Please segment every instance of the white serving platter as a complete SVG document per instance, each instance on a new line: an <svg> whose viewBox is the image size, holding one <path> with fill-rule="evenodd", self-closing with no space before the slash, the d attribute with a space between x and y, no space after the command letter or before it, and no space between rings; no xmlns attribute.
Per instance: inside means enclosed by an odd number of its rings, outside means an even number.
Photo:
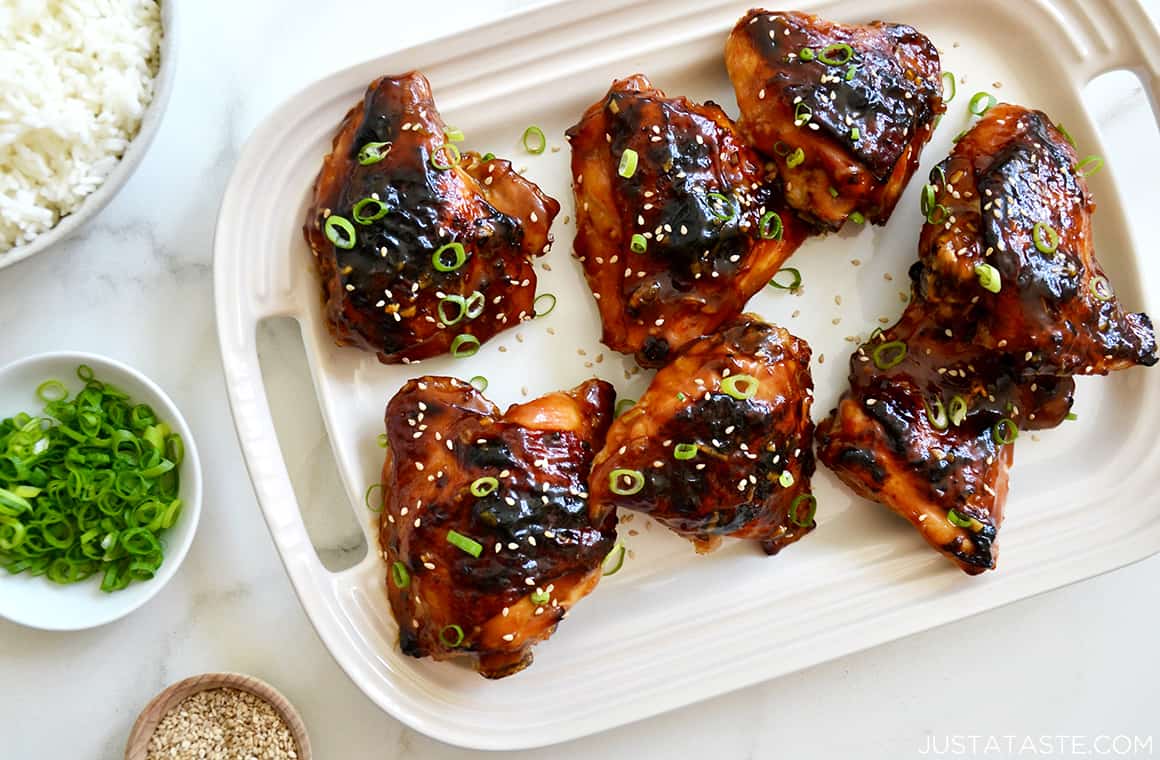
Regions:
<svg viewBox="0 0 1160 760"><path fill-rule="evenodd" d="M689 544L638 517L621 525L631 558L570 614L527 671L494 683L463 667L402 656L386 597L374 521L363 505L364 488L378 479L382 453L376 444L385 403L404 381L420 374L486 375L491 397L501 406L575 384L593 374L609 379L629 398L644 390L649 372L625 378L633 362L600 346L598 316L570 250L573 234L568 149L562 134L616 77L643 71L669 93L717 101L737 115L722 58L726 34L751 3L737 0L589 1L556 4L339 72L304 90L270 115L248 142L224 197L215 243L217 318L230 398L246 461L275 543L308 615L337 661L373 702L417 731L456 745L490 749L533 747L584 736L774 677L1120 567L1160 551L1160 509L1153 484L1160 475L1160 370L1139 369L1079 382L1076 422L1020 439L997 572L970 579L929 549L914 530L883 508L855 497L822 467L814 481L820 528L774 559L737 542L708 557L695 556ZM418 68L430 78L443 117L467 132L467 147L506 156L564 204L539 289L560 296L554 313L499 336L469 360L437 359L415 366L381 366L372 355L335 347L322 324L316 276L300 230L312 182L340 119L375 77ZM912 24L933 39L958 82L958 95L923 157L920 178L949 151L952 136L968 124L967 102L976 90L1044 110L1068 127L1084 154L1103 152L1080 95L1091 78L1112 69L1133 68L1160 93L1160 40L1135 0L974 0L871 0L823 2L805 0L796 6L848 22L882 18ZM850 340L899 315L920 228L918 181L912 183L887 228L858 229L807 242L791 260L806 282L798 296L768 289L749 308L809 340L815 353L816 419L826 415L845 386ZM371 549L363 562L338 574L324 569L307 535L277 438L259 364L255 333L263 319L287 316L299 321L320 405L346 491L330 508L354 510ZM1160 261L1134 248L1117 193L1114 167L1107 167L1090 181L1099 206L1094 223L1098 254L1126 307L1160 315ZM529 124L543 126L551 148L541 156L527 155L518 144Z"/></svg>

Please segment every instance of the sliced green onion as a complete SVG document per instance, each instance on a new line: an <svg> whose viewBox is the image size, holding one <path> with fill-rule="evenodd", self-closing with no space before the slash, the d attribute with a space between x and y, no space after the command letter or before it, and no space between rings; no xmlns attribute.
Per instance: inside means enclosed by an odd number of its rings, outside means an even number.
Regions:
<svg viewBox="0 0 1160 760"><path fill-rule="evenodd" d="M1037 222L1034 226L1033 231L1033 240L1038 250L1043 253L1049 254L1053 254L1058 250L1060 239L1058 232L1051 226L1041 222Z"/></svg>
<svg viewBox="0 0 1160 760"><path fill-rule="evenodd" d="M645 484L644 474L639 471L632 469L615 469L609 474L609 487L613 494L624 496L633 495L641 491Z"/></svg>
<svg viewBox="0 0 1160 760"><path fill-rule="evenodd" d="M430 157L430 162L433 168L442 171L451 169L461 161L462 156L458 147L452 143L445 143L433 151Z"/></svg>
<svg viewBox="0 0 1160 760"><path fill-rule="evenodd" d="M530 153L536 155L542 154L545 150L547 145L546 135L539 126L532 125L525 130L522 136L522 143L525 149Z"/></svg>
<svg viewBox="0 0 1160 760"><path fill-rule="evenodd" d="M850 221L860 225L865 223L865 218L863 214L859 211L855 211L850 214L848 218Z"/></svg>
<svg viewBox="0 0 1160 760"><path fill-rule="evenodd" d="M636 151L630 148L626 148L623 152L620 159L618 170L618 174L625 179L633 177L637 169L639 157Z"/></svg>
<svg viewBox="0 0 1160 760"><path fill-rule="evenodd" d="M1055 127L1073 148L1077 147L1075 140L1062 123L1056 123Z"/></svg>
<svg viewBox="0 0 1160 760"><path fill-rule="evenodd" d="M789 154L790 150L789 146L785 143L781 141L777 141L774 145L774 151L776 155L784 157Z"/></svg>
<svg viewBox="0 0 1160 760"><path fill-rule="evenodd" d="M614 575L622 569L624 563L626 552L626 548L623 543L617 542L609 553L602 562L602 576L606 577ZM610 567L610 560L612 561Z"/></svg>
<svg viewBox="0 0 1160 760"><path fill-rule="evenodd" d="M632 399L622 398L617 401L614 411L614 417L619 417L638 403Z"/></svg>
<svg viewBox="0 0 1160 760"><path fill-rule="evenodd" d="M24 512L31 511L33 508L26 498L13 491L0 488L0 505L4 510L0 511L0 515L6 514L10 516L17 516Z"/></svg>
<svg viewBox="0 0 1160 760"><path fill-rule="evenodd" d="M1106 277L1101 275L1093 277L1090 283L1090 292L1098 299L1102 301L1108 301L1113 297L1114 293L1110 284Z"/></svg>
<svg viewBox="0 0 1160 760"><path fill-rule="evenodd" d="M558 298L553 293L543 293L536 297L533 303L533 311L536 318L546 317L556 308ZM541 307L541 302L546 306Z"/></svg>
<svg viewBox="0 0 1160 760"><path fill-rule="evenodd" d="M402 561L397 561L392 564L391 570L391 574L395 587L401 590L406 589L410 584L410 574L405 565Z"/></svg>
<svg viewBox="0 0 1160 760"><path fill-rule="evenodd" d="M466 301L462 295L449 295L442 298L439 302L437 308L437 312L441 323L447 326L455 325L462 320L466 313ZM446 312L449 304L455 308L455 312L450 315Z"/></svg>
<svg viewBox="0 0 1160 760"><path fill-rule="evenodd" d="M809 527L813 524L816 513L817 505L817 498L811 494L806 493L797 495L791 503L788 516L792 523L800 527ZM808 504L805 516L801 514L801 506L802 502Z"/></svg>
<svg viewBox="0 0 1160 760"><path fill-rule="evenodd" d="M861 137L859 128L855 126L851 128L849 135L852 141L858 141Z"/></svg>
<svg viewBox="0 0 1160 760"><path fill-rule="evenodd" d="M486 305L486 297L479 291L474 291L465 301L465 315L469 320L473 320L482 315Z"/></svg>
<svg viewBox="0 0 1160 760"><path fill-rule="evenodd" d="M1069 421L1074 421L1078 419L1077 413L1070 412L1065 415L1065 419Z"/></svg>
<svg viewBox="0 0 1160 760"><path fill-rule="evenodd" d="M465 636L462 627L456 624L449 624L440 629L439 636L440 641L445 647L452 648L457 648L463 643Z"/></svg>
<svg viewBox="0 0 1160 760"><path fill-rule="evenodd" d="M812 116L812 109L806 102L800 102L795 106L794 121L795 126L801 127L811 120Z"/></svg>
<svg viewBox="0 0 1160 760"><path fill-rule="evenodd" d="M61 402L68 397L68 389L60 381L54 380L47 380L39 385L36 390L36 394L39 400L45 403Z"/></svg>
<svg viewBox="0 0 1160 760"><path fill-rule="evenodd" d="M783 267L769 280L769 286L779 289L793 291L798 289L802 283L802 276L798 269L791 267ZM791 279L788 285L778 281L778 277L784 273L788 274Z"/></svg>
<svg viewBox="0 0 1160 760"><path fill-rule="evenodd" d="M495 154L491 152L486 152L481 158L481 163L486 163L496 158Z"/></svg>
<svg viewBox="0 0 1160 760"><path fill-rule="evenodd" d="M968 109L973 115L981 117L987 113L997 102L995 96L985 91L980 91L975 94L969 102Z"/></svg>
<svg viewBox="0 0 1160 760"><path fill-rule="evenodd" d="M466 261L467 255L464 247L461 243L453 242L444 245L437 249L432 257L432 262L435 269L441 272L448 272L458 270ZM451 253L452 259L450 262L445 255L448 251Z"/></svg>
<svg viewBox="0 0 1160 760"><path fill-rule="evenodd" d="M847 69L843 79L847 82L851 82L854 78L858 69L858 65L850 65Z"/></svg>
<svg viewBox="0 0 1160 760"><path fill-rule="evenodd" d="M814 51L810 48L806 47L799 50L798 57L800 60L808 62L814 60L815 56Z"/></svg>
<svg viewBox="0 0 1160 760"><path fill-rule="evenodd" d="M825 46L818 55L818 60L827 65L841 65L849 62L852 58L854 53L852 48L849 44L841 43L835 43Z"/></svg>
<svg viewBox="0 0 1160 760"><path fill-rule="evenodd" d="M795 479L791 471L785 470L780 475L778 479L779 484L784 488L791 488L795 482Z"/></svg>
<svg viewBox="0 0 1160 760"><path fill-rule="evenodd" d="M481 554L483 549L482 544L454 530L448 530L446 537L446 541L456 547L473 557L478 558Z"/></svg>
<svg viewBox="0 0 1160 760"><path fill-rule="evenodd" d="M531 602L535 605L542 606L548 603L551 597L549 592L542 589L538 589L529 596Z"/></svg>
<svg viewBox="0 0 1160 760"><path fill-rule="evenodd" d="M469 380L469 384L476 390L481 393L487 390L489 384L487 378L480 375L476 375Z"/></svg>
<svg viewBox="0 0 1160 760"><path fill-rule="evenodd" d="M760 383L754 376L746 374L737 374L722 379L720 386L722 391L733 398L739 400L747 400L753 398L759 389Z"/></svg>
<svg viewBox="0 0 1160 760"><path fill-rule="evenodd" d="M920 199L920 210L924 218L928 218L936 204L936 189L934 185L927 183L922 189Z"/></svg>
<svg viewBox="0 0 1160 760"><path fill-rule="evenodd" d="M762 239L771 240L780 240L783 233L783 223L779 214L772 211L767 211L761 218L759 225L759 233Z"/></svg>
<svg viewBox="0 0 1160 760"><path fill-rule="evenodd" d="M872 353L873 362L878 369L883 370L891 369L901 363L905 358L907 354L907 345L901 341L896 340L894 341L886 342L876 346Z"/></svg>
<svg viewBox="0 0 1160 760"><path fill-rule="evenodd" d="M948 406L948 417L951 424L958 426L965 420L968 410L968 404L965 398L961 395L956 394L951 399Z"/></svg>
<svg viewBox="0 0 1160 760"><path fill-rule="evenodd" d="M786 157L786 166L790 168L794 168L803 163L805 156L804 150L800 147L798 147Z"/></svg>
<svg viewBox="0 0 1160 760"><path fill-rule="evenodd" d="M446 139L452 142L461 142L465 140L465 135L462 130L451 126L445 125L443 131Z"/></svg>
<svg viewBox="0 0 1160 760"><path fill-rule="evenodd" d="M927 224L940 225L944 223L948 220L950 213L949 209L944 204L936 204L926 217Z"/></svg>
<svg viewBox="0 0 1160 760"><path fill-rule="evenodd" d="M362 146L358 154L357 159L360 165L369 165L377 163L381 161L390 153L392 146L392 142L371 142Z"/></svg>
<svg viewBox="0 0 1160 760"><path fill-rule="evenodd" d="M946 71L941 74L943 87L942 88L942 99L944 103L949 103L953 101L957 93L957 89L956 85L955 76L952 72Z"/></svg>
<svg viewBox="0 0 1160 760"><path fill-rule="evenodd" d="M632 236L630 244L630 249L633 253L642 254L647 251L648 241L643 234L637 233Z"/></svg>
<svg viewBox="0 0 1160 760"><path fill-rule="evenodd" d="M832 186L828 188L829 195L833 198L839 197L839 191Z"/></svg>
<svg viewBox="0 0 1160 760"><path fill-rule="evenodd" d="M952 142L957 144L959 142L970 132L970 127L964 129L957 134L952 138Z"/></svg>
<svg viewBox="0 0 1160 760"><path fill-rule="evenodd" d="M947 413L941 398L936 398L933 407L924 400L924 406L927 417L934 429L939 430L945 430L948 426L948 418Z"/></svg>
<svg viewBox="0 0 1160 760"><path fill-rule="evenodd" d="M389 439L386 433L380 433L376 438L376 442L379 447L386 449L389 445Z"/></svg>
<svg viewBox="0 0 1160 760"><path fill-rule="evenodd" d="M1001 275L998 269L991 265L981 262L975 264L974 271L981 287L990 292L996 294L1000 292L1002 286Z"/></svg>
<svg viewBox="0 0 1160 760"><path fill-rule="evenodd" d="M464 333L457 336L453 339L450 348L451 355L455 358L466 358L474 355L480 350L480 340L473 335Z"/></svg>
<svg viewBox="0 0 1160 760"><path fill-rule="evenodd" d="M699 451L698 445L691 443L679 443L674 448L674 458L678 460L689 460L695 458Z"/></svg>
<svg viewBox="0 0 1160 760"><path fill-rule="evenodd" d="M981 528L981 523L974 518L968 515L964 516L955 509L949 509L947 514L948 520L952 525L962 528L974 529L977 523Z"/></svg>
<svg viewBox="0 0 1160 760"><path fill-rule="evenodd" d="M72 584L98 574L102 591L112 592L154 577L163 562L163 532L174 525L181 511L179 468L183 453L180 436L174 435L147 404L134 403L125 392L95 378L91 368L80 364L76 373L86 386L70 400L67 388L54 379L40 384L35 391L44 405L43 418L21 413L0 421L0 566L12 573L26 572L59 584Z"/></svg>
<svg viewBox="0 0 1160 760"><path fill-rule="evenodd" d="M352 214L354 221L361 225L368 225L377 220L387 215L389 209L384 203L374 198L368 197L362 199L355 204L352 210ZM368 206L374 206L374 209L369 215L362 212Z"/></svg>
<svg viewBox="0 0 1160 760"><path fill-rule="evenodd" d="M729 197L719 192L711 192L707 195L710 210L716 218L723 221L727 221L733 219L737 214L737 209L733 200Z"/></svg>
<svg viewBox="0 0 1160 760"><path fill-rule="evenodd" d="M470 489L471 494L476 497L481 498L485 497L496 491L499 486L499 482L497 478L489 476L479 478L472 482Z"/></svg>
<svg viewBox="0 0 1160 760"><path fill-rule="evenodd" d="M332 214L325 219L324 228L327 239L337 248L348 250L354 248L357 241L357 235L354 225L347 219L338 215Z"/></svg>
<svg viewBox="0 0 1160 760"><path fill-rule="evenodd" d="M364 495L364 503L371 512L380 513L384 507L384 497L382 494L382 483L374 483L368 487ZM377 508L371 501L372 495L377 489L380 493Z"/></svg>
<svg viewBox="0 0 1160 760"><path fill-rule="evenodd" d="M1013 443L1017 439L1019 432L1018 426L1011 418L1003 418L996 423L991 429L992 438L997 444L1006 445Z"/></svg>
<svg viewBox="0 0 1160 760"><path fill-rule="evenodd" d="M1082 160L1076 167L1077 174L1085 178L1091 176L1100 170L1105 163L1101 157L1094 155L1089 155Z"/></svg>

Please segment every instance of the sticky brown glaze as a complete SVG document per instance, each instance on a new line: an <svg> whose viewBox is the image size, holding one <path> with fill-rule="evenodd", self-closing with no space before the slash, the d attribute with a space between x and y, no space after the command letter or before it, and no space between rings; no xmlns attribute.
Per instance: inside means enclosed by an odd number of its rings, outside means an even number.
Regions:
<svg viewBox="0 0 1160 760"><path fill-rule="evenodd" d="M922 231L919 250L922 267L915 273L918 296L930 303L936 320L959 324L966 340L1016 356L1024 374L1101 374L1139 364L1156 363L1156 343L1149 316L1123 312L1095 256L1091 226L1094 204L1084 178L1077 173L1077 153L1044 113L1002 103L992 108L956 145L951 155L931 172L936 205ZM1053 254L1038 250L1033 236L1038 223L1058 233L1058 248ZM997 295L981 287L976 268L982 263L998 269L1001 287Z"/></svg>
<svg viewBox="0 0 1160 760"><path fill-rule="evenodd" d="M836 24L806 13L752 10L738 22L727 42L725 59L741 111L740 126L756 148L774 159L790 205L806 219L825 228L836 229L855 211L874 223L885 224L915 170L938 115L944 112L939 54L930 40L909 26L878 21L863 25ZM829 65L819 57L830 45L848 45L853 53L848 61ZM786 161L799 147L805 154L801 163L791 167ZM827 57L834 62L846 58L846 52L832 49ZM814 53L810 61L802 58L804 48Z"/></svg>
<svg viewBox="0 0 1160 760"><path fill-rule="evenodd" d="M1068 377L1024 377L1012 356L982 348L930 320L925 304L917 301L908 308L899 323L857 349L850 362L850 386L829 418L818 426L818 457L859 495L884 504L913 524L930 544L972 575L996 567L997 533L1001 524L1015 445L1000 443L1014 431L1053 428L1063 420L1071 407L1074 382ZM966 415L956 424L948 416L955 396L966 402ZM905 356L897 365L884 369L877 364L890 365L900 346L905 346ZM1014 422L1014 430L1004 423L996 438L995 427L1001 419Z"/></svg>
<svg viewBox="0 0 1160 760"><path fill-rule="evenodd" d="M458 335L469 334L482 342L532 316L536 281L531 259L548 251L551 239L548 231L560 205L498 158L485 162L476 153L466 153L455 167L440 171L431 161L446 165L453 156L441 148L445 142L444 124L435 106L427 79L415 71L399 77L383 77L370 84L364 99L346 115L317 179L304 230L320 273L327 326L337 343L376 352L383 363L406 363L447 353ZM356 229L356 242L351 249L339 248L328 239L323 224L332 213L350 221ZM443 273L435 268L432 257L441 246L455 242L464 246L467 261L456 270ZM385 216L368 224L355 223L353 206L365 198L379 199L389 210ZM378 142L388 143L383 160L363 166L357 157L365 145ZM449 296L470 302L477 317L459 316L460 309L451 301L439 312L440 303ZM363 208L362 217L372 216L376 206ZM444 253L449 264L455 260L451 253Z"/></svg>
<svg viewBox="0 0 1160 760"><path fill-rule="evenodd" d="M588 109L579 123L567 131L571 147L577 222L575 253L599 307L603 326L603 343L620 352L634 354L641 366L661 366L688 342L710 332L739 315L750 297L763 287L804 239L806 229L791 215L767 179L762 159L739 139L735 125L715 103L693 104L685 98L668 98L641 74L614 82L608 94ZM769 211L778 215L782 231L770 239L761 237L761 220ZM635 150L639 163L631 178L619 176L620 159L627 149ZM643 254L629 249L634 234L644 235L648 246ZM772 237L777 225L771 218L765 234Z"/></svg>
<svg viewBox="0 0 1160 760"><path fill-rule="evenodd" d="M814 466L812 446L810 350L806 342L747 313L715 334L699 339L657 374L643 397L612 424L604 449L597 455L589 482L594 508L611 514L618 507L646 513L693 542L699 552L713 551L725 536L757 540L771 556L814 529L812 497L808 497ZM750 375L758 383L753 397L742 401L723 390L722 384L729 376ZM616 474L617 469L641 472L641 490L626 496L614 492L612 484L618 481L620 491L632 490L632 480ZM695 457L676 459L676 448L683 443L697 446Z"/></svg>
<svg viewBox="0 0 1160 760"><path fill-rule="evenodd" d="M616 513L608 511L595 520L587 498L586 475L611 421L614 392L609 383L591 379L569 392L559 392L510 408L505 414L468 384L454 378L429 376L410 381L391 399L386 411L388 450L382 477L385 500L380 536L391 606L399 626L401 651L411 656L444 659L467 656L482 676L500 679L531 664L533 645L549 637L574 603L593 590L600 578L602 561L615 544ZM447 541L452 530L482 545L478 558ZM482 497L472 495L471 485L482 476L499 480L498 489ZM392 577L394 563L401 563L410 578L403 588ZM451 647L458 636L451 625L462 628L463 642Z"/></svg>

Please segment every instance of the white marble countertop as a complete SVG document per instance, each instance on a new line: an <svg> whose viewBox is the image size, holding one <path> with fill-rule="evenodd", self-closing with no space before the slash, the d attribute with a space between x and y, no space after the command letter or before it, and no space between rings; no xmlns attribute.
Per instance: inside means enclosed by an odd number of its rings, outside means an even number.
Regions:
<svg viewBox="0 0 1160 760"><path fill-rule="evenodd" d="M213 316L210 249L220 196L244 138L275 104L315 78L340 67L485 21L524 3L513 0L460 0L385 12L380 24L348 23L376 3L308 0L183 1L174 97L155 143L130 184L80 237L0 274L0 365L34 352L70 348L104 353L131 363L163 385L187 414L203 452L208 494L198 538L177 577L147 606L122 621L86 633L43 633L0 622L0 758L120 758L129 727L140 709L164 685L188 675L221 669L251 673L273 683L297 705L307 723L318 758L459 758L476 754L439 744L403 727L366 700L328 656L299 607L263 523L242 463L225 396ZM813 757L909 757L922 753L933 735L1035 736L1160 735L1159 556L1120 571L667 715L558 747L516 754L526 758ZM1090 98L1124 189L1140 251L1155 249L1160 142L1139 83L1123 77L1100 87ZM298 488L320 493L335 487L318 421L305 414L288 457ZM275 403L288 407L307 392L291 329L269 328L265 353ZM356 540L354 530L315 521L315 535L337 562ZM1147 0L1155 17L1160 0Z"/></svg>

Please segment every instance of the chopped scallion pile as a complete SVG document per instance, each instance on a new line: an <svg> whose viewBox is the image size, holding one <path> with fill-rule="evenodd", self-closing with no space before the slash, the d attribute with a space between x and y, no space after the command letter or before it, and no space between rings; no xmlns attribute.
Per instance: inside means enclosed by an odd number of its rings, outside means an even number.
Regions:
<svg viewBox="0 0 1160 760"><path fill-rule="evenodd" d="M90 368L82 364L76 372L85 387L72 398L63 384L53 379L41 384L36 393L45 406L42 417L21 413L0 422L0 565L12 574L27 572L60 584L74 583L99 574L101 590L111 592L153 577L163 562L163 534L176 523L181 511L179 468L184 457L184 443L147 405L136 403L124 392L97 379Z"/></svg>

